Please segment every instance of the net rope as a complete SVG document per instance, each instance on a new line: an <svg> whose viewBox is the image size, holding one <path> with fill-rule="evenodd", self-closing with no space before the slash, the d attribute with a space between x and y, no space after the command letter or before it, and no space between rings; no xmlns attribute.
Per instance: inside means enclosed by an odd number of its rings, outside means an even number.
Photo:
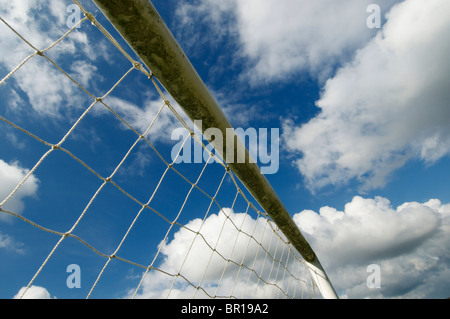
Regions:
<svg viewBox="0 0 450 319"><path fill-rule="evenodd" d="M140 271L140 278L137 285L128 296L132 298L146 297L149 289L156 289L158 296L162 298L190 297L195 298L289 298L314 297L316 288L307 271L303 261L264 211L258 208L224 161L208 147L160 86L154 75L128 53L92 13L88 12L78 0L73 0L85 16L65 33L44 49L34 46L26 34L22 34L0 16L1 23L33 52L27 56L9 71L0 81L0 86L4 86L14 79L15 75L31 61L44 60L83 92L91 102L56 144L34 133L20 122L8 119L6 110L0 112L0 120L6 126L31 138L46 148L34 165L4 199L0 199L0 214L8 215L27 223L36 229L56 236L57 240L26 285L20 297L24 297L27 291L37 280L60 246L69 238L75 239L105 261L89 290L87 298L92 297L95 290L101 283L106 270L117 261L125 263ZM67 231L61 231L32 220L23 214L5 209L7 204L50 157L58 151L80 165L100 182L99 187L95 190L74 222ZM64 43L81 25L90 23L129 61L130 66L114 84L102 96L97 96L69 74L49 54ZM66 142L86 118L100 107L114 116L125 127L134 134L134 140L115 167L107 174L100 173L74 152ZM118 242L110 253L97 249L94 244L76 234L77 228L93 208L100 195L111 186L138 205L139 209ZM143 132L119 114L113 103L108 103L108 97L135 72L141 72L155 89L160 100L160 107ZM118 182L115 176L142 142L151 148L159 161L165 167L147 201L140 200ZM152 248L146 247L151 262L147 264L123 257L124 246L144 214L149 214L163 221L167 226L164 236ZM188 132L172 160L160 152L151 137L157 123L164 111L169 111L182 127ZM188 190L173 217L152 205L168 175L175 173L180 182L188 185ZM209 154L196 178L188 177L179 169L176 160L182 154L183 148L191 139ZM207 208L202 217L196 217L195 222L180 222L187 205L196 191L207 203ZM164 252L175 242L177 234L185 238L185 249L170 268L163 261L168 259ZM206 178L211 178L206 171L213 167L218 171L217 188L208 190L199 185ZM235 194L231 205L218 202L218 197L225 187L234 189ZM213 219L219 232L212 234L207 231ZM237 201L243 201L245 209L242 213L237 213ZM156 279L166 286L154 288L150 283ZM193 265L202 268L201 272L193 271ZM52 210L50 202L47 210ZM217 281L211 283L213 276Z"/></svg>

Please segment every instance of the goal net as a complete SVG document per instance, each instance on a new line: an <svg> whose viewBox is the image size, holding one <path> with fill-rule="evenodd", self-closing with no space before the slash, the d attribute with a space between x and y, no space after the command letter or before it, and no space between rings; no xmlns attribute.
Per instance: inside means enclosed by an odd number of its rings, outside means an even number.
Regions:
<svg viewBox="0 0 450 319"><path fill-rule="evenodd" d="M2 136L0 158L0 249L4 263L0 269L4 297L34 297L38 290L48 297L67 298L294 298L334 297L334 293L316 256L289 217L265 178L251 160L247 149L234 137L218 142L230 128L228 121L205 90L151 3L147 1L75 1L58 3L3 4L0 13L0 39L2 54L0 61L0 128ZM243 148L247 157L244 163L228 159L230 140L237 141L232 152Z"/></svg>

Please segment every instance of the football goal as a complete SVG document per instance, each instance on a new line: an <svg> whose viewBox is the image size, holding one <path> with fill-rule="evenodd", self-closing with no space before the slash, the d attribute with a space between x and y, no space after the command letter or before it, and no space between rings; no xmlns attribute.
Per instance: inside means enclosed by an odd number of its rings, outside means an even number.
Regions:
<svg viewBox="0 0 450 319"><path fill-rule="evenodd" d="M151 2L147 0L74 0L58 7L43 8L44 4L34 4L36 11L20 9L12 3L0 16L0 43L5 43L5 56L0 59L0 129L1 133L0 176L3 180L0 193L0 240L8 259L0 274L5 288L18 298L33 297L37 289L59 298L338 298L336 293L315 253L293 220L246 146Z"/></svg>

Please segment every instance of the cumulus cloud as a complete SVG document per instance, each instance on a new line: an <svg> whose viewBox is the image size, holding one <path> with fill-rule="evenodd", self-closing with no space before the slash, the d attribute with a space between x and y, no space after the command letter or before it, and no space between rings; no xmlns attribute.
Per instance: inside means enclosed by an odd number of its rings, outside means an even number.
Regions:
<svg viewBox="0 0 450 319"><path fill-rule="evenodd" d="M14 189L23 179L28 174L29 170L20 166L18 162L7 163L0 159L0 200L4 201ZM27 197L32 197L36 195L38 189L39 181L34 175L30 175L23 185L16 192L2 207L3 209L17 213L21 213L24 209L24 199ZM0 220L5 220L9 217L4 214L0 214Z"/></svg>
<svg viewBox="0 0 450 319"><path fill-rule="evenodd" d="M285 0L281 6L276 0L229 0L220 2L208 0L203 0L193 3L184 3L179 6L178 12L182 22L187 25L200 21L207 21L214 31L220 38L225 31L237 39L239 46L238 56L246 59L249 64L245 77L255 84L282 81L302 71L310 72L313 76L321 78L329 73L336 63L344 61L358 48L373 36L373 31L366 27L367 13L367 6L373 2L368 0L334 1L318 0L314 1L302 0ZM388 0L380 4L382 10L386 10L399 1Z"/></svg>
<svg viewBox="0 0 450 319"><path fill-rule="evenodd" d="M210 296L232 296L254 298L284 297L283 292L292 295L295 291L298 298L302 293L302 289L305 296L312 292L305 288L305 284L302 280L308 281L308 273L296 263L293 255L289 253L287 248L266 222L265 218L254 219L247 214L234 212L230 209L225 208L218 214L214 214L203 220L195 219L186 224L186 228L181 229L175 233L172 240L161 244L161 253L164 257L163 263L158 268L172 275L179 273L190 281L191 285L180 277L174 283L174 278L156 270L150 272L145 279L137 297L142 298L190 298L194 296L198 298L207 297L203 290L196 291L195 286L200 284ZM298 276L301 280L294 282L290 276L283 271L286 266L294 276ZM263 280L269 281L273 284L264 285ZM195 235L199 231L201 236ZM246 266L240 268L241 263Z"/></svg>
<svg viewBox="0 0 450 319"><path fill-rule="evenodd" d="M36 286L32 285L26 291L24 295L23 294L26 288L26 287L21 288L19 292L14 296L14 299L20 299L18 298L25 299L53 299L50 294L46 288L40 286Z"/></svg>
<svg viewBox="0 0 450 319"><path fill-rule="evenodd" d="M352 201L346 204L343 212L331 207L322 207L319 212L305 210L292 217L319 256L339 294L343 297L356 298L447 298L449 293L449 256L450 206L434 199L424 203L408 202L394 208L386 198L378 197L372 199L355 196ZM367 281L369 276L368 265L379 265L381 282L380 288L368 288Z"/></svg>
<svg viewBox="0 0 450 319"><path fill-rule="evenodd" d="M383 22L381 30L369 29L366 23L369 15L367 9L371 1L288 1L282 6L271 0L223 1L219 4L209 0L184 2L178 6L178 15L186 27L199 21L206 22L221 40L226 31L235 38L238 44L237 55L247 62L242 76L254 84L283 81L306 71L323 81L334 74L324 85L320 100L316 103L321 113L306 124L298 124L291 119L284 122L284 144L290 152L298 156L295 164L305 177L309 188L315 190L328 185L341 185L353 179L361 180L361 192L384 186L391 174L413 157L430 164L449 154L450 146L448 91L450 80L447 60L450 50L448 42L449 26L448 3L436 0L425 3L416 0L398 1L383 1L380 5ZM336 73L331 72L337 67Z"/></svg>
<svg viewBox="0 0 450 319"><path fill-rule="evenodd" d="M319 212L304 210L292 217L319 257L340 297L347 298L447 298L449 293L449 258L450 204L443 204L435 198L424 203L407 202L394 208L388 199L380 197L366 198L355 196L352 201L346 204L343 212L331 207L322 207ZM207 297L204 291L194 288L199 284L211 296L227 296L232 295L242 298L264 298L284 296L274 285L265 285L256 274L292 293L296 290L296 297L312 298L310 286L307 290L304 284L293 281L290 276L274 271L281 268L268 255L282 261L294 275L310 283L310 277L307 269L303 268L298 272L293 256L280 249L285 246L281 241L277 243L272 231L262 218L256 220L241 213L236 213L229 209L224 209L224 213L209 216L204 222L200 219L192 220L174 234L171 240L161 243L162 263L156 267L162 271L153 270L146 276L136 298L178 298ZM371 271L370 265L377 265L380 270L380 287L373 287L367 284ZM190 284L180 277L174 279L177 273L189 280ZM236 264L246 264L240 269ZM240 229L245 233L239 233L236 229ZM197 231L203 235L196 236ZM253 235L254 240L247 235Z"/></svg>
<svg viewBox="0 0 450 319"><path fill-rule="evenodd" d="M384 186L390 174L411 158L418 158L427 163L432 163L450 153L450 110L448 106L450 78L450 66L447 62L450 51L450 44L446 40L450 34L450 3L437 0L428 1L408 0L393 7L389 13L383 28L368 44L358 51L353 60L341 68L334 77L327 81L317 105L321 112L306 124L299 126L289 119L284 124L284 141L290 152L302 154L294 163L305 177L310 188L315 189L328 185L339 185L354 179L361 181L363 191Z"/></svg>

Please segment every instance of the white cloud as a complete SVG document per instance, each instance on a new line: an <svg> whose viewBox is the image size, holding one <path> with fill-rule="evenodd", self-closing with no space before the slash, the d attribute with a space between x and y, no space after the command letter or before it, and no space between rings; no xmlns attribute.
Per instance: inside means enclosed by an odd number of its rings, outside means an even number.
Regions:
<svg viewBox="0 0 450 319"><path fill-rule="evenodd" d="M69 114L74 108L78 109L86 104L86 99L83 99L75 85L72 81L57 70L47 61L32 59L26 63L23 67L16 72L14 77L22 94L21 107L20 111L24 112L26 100L28 101L36 112L40 115L47 116L53 118L62 118L60 116Z"/></svg>
<svg viewBox="0 0 450 319"><path fill-rule="evenodd" d="M2 2L0 9L2 12L2 18L20 34L32 44L40 49L44 49L57 39L52 40L51 37L55 37L60 30L57 23L49 23L55 16L49 13L59 9L63 15L66 9L60 1L46 2L38 2L30 0L24 0L26 1ZM32 53L32 49L22 50L27 47L19 47L15 56L7 50L2 50L2 60L4 61L12 59L11 63L17 64L25 57L24 52ZM7 44L8 40L13 41L13 43L22 41L15 35L5 27L2 22L2 27L5 31L2 32L2 40ZM43 19L45 23L37 24L39 18ZM40 15L43 11L47 11L50 15Z"/></svg>
<svg viewBox="0 0 450 319"><path fill-rule="evenodd" d="M88 87L90 83L91 80L96 77L97 67L88 61L85 61L79 60L72 63L71 69L74 73L74 77L76 81L82 85L84 87Z"/></svg>
<svg viewBox="0 0 450 319"><path fill-rule="evenodd" d="M162 243L161 253L164 257L164 261L158 268L170 274L175 274L179 273L185 277L194 285L200 284L210 295L258 298L283 297L282 293L273 285L264 285L263 280L269 280L291 294L296 290L297 298L302 292L302 283L289 281L290 276L282 271L285 264L293 274L307 280L308 275L307 271L299 273L293 256L288 254L285 244L278 241L278 237L266 223L264 218L254 219L244 213L234 213L231 209L225 208L220 214L208 216L203 223L201 219L194 219L185 225L192 231L183 228L176 232L170 242ZM170 293L169 298L193 298L196 289L179 277L171 290L174 278L157 271L151 271L145 279L137 297L142 298L165 298ZM280 271L280 265L276 262L261 248L264 247L270 255L283 262ZM202 298L206 297L202 290L198 290L195 297ZM253 269L252 271L245 267L238 267L236 263L245 265ZM305 288L304 294L312 293ZM202 236L195 236L198 230ZM247 234L239 233L238 228ZM262 279L258 280L257 275L261 275ZM212 248L217 249L213 254Z"/></svg>
<svg viewBox="0 0 450 319"><path fill-rule="evenodd" d="M29 172L29 170L21 167L18 162L7 163L0 159L0 203L4 201ZM39 180L34 175L30 175L28 178L9 200L4 203L1 208L6 211L14 212L18 214L22 213L25 207L24 199L28 197L35 197L39 186ZM23 248L24 244L18 241L12 236L0 232L0 248L20 254L25 252ZM0 215L0 221L5 222L10 222L12 218L11 215L1 212Z"/></svg>
<svg viewBox="0 0 450 319"><path fill-rule="evenodd" d="M130 125L140 133L142 134L148 129L149 125L153 122L151 129L146 137L152 141L170 141L171 131L182 126L174 114L170 111L161 98L145 98L141 105L138 105L131 101L110 95L104 101L111 109L118 114ZM99 114L106 112L106 108L97 108L96 111ZM173 101L171 103L183 117L184 115Z"/></svg>
<svg viewBox="0 0 450 319"><path fill-rule="evenodd" d="M70 115L73 110L78 110L85 105L88 97L67 77L43 57L35 56L29 60L5 82L12 87L14 94L11 98L13 105L17 106L29 103L38 114L49 117L58 118L62 115ZM66 24L68 14L66 10L67 4L60 1L48 1L44 2L28 1L9 1L1 4L2 18L15 30L37 49L42 50L48 47L57 40L69 30ZM88 85L92 79L96 78L96 68L91 62L101 56L104 48L101 41L96 46L94 51L92 42L82 28L74 31L67 38L45 53L48 56L83 85ZM33 49L22 40L4 24L0 23L1 34L0 39L0 64L8 73L17 66L29 55L34 53Z"/></svg>
<svg viewBox="0 0 450 319"><path fill-rule="evenodd" d="M378 197L371 199L355 196L342 212L330 207L322 207L318 213L306 210L294 215L295 221L319 257L341 298L447 298L449 291L449 262L450 204L445 205L435 198L425 203L407 202L394 209L386 198ZM147 275L136 298L179 298L206 297L202 290L196 291L195 286L199 284L211 295L249 297L266 298L275 296L279 291L270 285L264 285L262 281L258 281L254 273L245 268L240 269L232 263L226 263L227 259L253 267L258 274L263 273L267 277L269 269L276 269L258 244L242 233L238 236L235 226L222 213L209 216L203 224L201 219L194 219L185 225L192 231L183 228L178 230L170 241L161 244L162 263L156 266L164 272L174 275L178 272L192 282L193 287L180 278L174 283L174 277L154 270ZM283 244L271 240L272 231L266 227L263 219L256 220L228 209L224 209L236 226L248 234L252 234L274 257L281 258ZM367 286L368 266L373 264L380 265L381 287L372 289ZM297 274L291 257L286 264L293 273L303 279L310 280L306 269ZM287 288L290 278L279 275L277 285ZM297 297L301 296L301 287L290 281L290 292L297 288ZM304 297L309 298L311 290L304 289ZM199 230L203 237L194 235ZM218 252L211 253L214 246Z"/></svg>
<svg viewBox="0 0 450 319"><path fill-rule="evenodd" d="M235 33L236 29L233 23L227 23L230 18L235 15L233 10L236 6L236 1L232 0L218 1L203 0L195 2L196 3L184 1L177 3L176 15L179 20L180 25L176 26L178 33L176 36L183 46L187 47L194 52L197 48L201 48L205 44L216 47L223 44L222 39L230 33ZM206 23L210 32L214 32L214 37L205 37L199 30L199 23Z"/></svg>
<svg viewBox="0 0 450 319"><path fill-rule="evenodd" d="M300 128L291 120L286 121L284 127L284 140L288 149L303 155L295 163L304 175L310 188L316 189L326 185L338 185L356 178L362 182L362 191L384 186L391 173L412 158L419 158L428 163L432 163L450 153L450 110L449 105L450 65L447 60L450 53L450 45L447 40L450 34L450 2L435 0L425 2L418 0L407 0L393 7L383 28L366 46L358 51L352 62L339 69L335 76L327 81L317 105L321 113Z"/></svg>
<svg viewBox="0 0 450 319"><path fill-rule="evenodd" d="M19 163L15 162L9 163L9 164L0 159L0 200L4 201L15 188L23 179L28 174L29 170L21 167ZM36 195L39 183L39 180L34 175L30 175L26 181L6 203L2 207L3 209L17 213L21 213L24 208L24 198L28 197L32 197ZM5 220L9 218L4 214L0 214L0 220Z"/></svg>
<svg viewBox="0 0 450 319"><path fill-rule="evenodd" d="M304 0L284 0L282 6L277 0L233 0L221 1L219 6L217 1L203 0L194 4L181 4L178 11L184 24L206 20L218 36L222 36L225 30L237 38L240 45L239 55L247 59L250 65L245 77L257 84L283 81L301 71L306 71L321 78L329 73L336 63L344 61L373 35L373 31L367 27L366 22L368 16L367 7L373 1L359 0L331 1L321 0L312 1ZM383 13L397 1L389 0L380 4Z"/></svg>
<svg viewBox="0 0 450 319"><path fill-rule="evenodd" d="M330 207L322 207L318 213L306 210L294 216L294 220L317 253L339 293L350 298L446 298L450 292L448 288L449 258L450 204L444 205L438 200L434 199L425 203L407 202L394 209L387 199L379 197L368 199L357 196L345 206L344 212ZM381 272L381 288L370 290L366 283L368 276L367 267L372 264L379 264Z"/></svg>
<svg viewBox="0 0 450 319"><path fill-rule="evenodd" d="M27 299L53 299L47 289L43 287L31 285L27 290L23 296L23 293L26 288L27 287L22 287L18 293L14 296L14 299L20 299L18 298Z"/></svg>
<svg viewBox="0 0 450 319"><path fill-rule="evenodd" d="M6 234L2 234L2 232L0 232L0 249L4 249L6 250L15 252L19 254L23 254L24 252L23 248L23 243L16 241L13 237Z"/></svg>

